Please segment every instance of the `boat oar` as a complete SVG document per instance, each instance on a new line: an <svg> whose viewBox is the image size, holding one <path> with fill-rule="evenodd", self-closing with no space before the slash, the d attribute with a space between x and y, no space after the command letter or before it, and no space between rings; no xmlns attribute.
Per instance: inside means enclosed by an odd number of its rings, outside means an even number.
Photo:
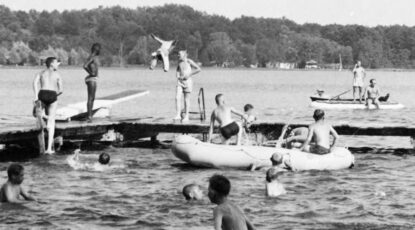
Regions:
<svg viewBox="0 0 415 230"><path fill-rule="evenodd" d="M342 94L339 94L329 99L329 101L339 97L351 91L351 89L350 89L346 91L341 93Z"/></svg>

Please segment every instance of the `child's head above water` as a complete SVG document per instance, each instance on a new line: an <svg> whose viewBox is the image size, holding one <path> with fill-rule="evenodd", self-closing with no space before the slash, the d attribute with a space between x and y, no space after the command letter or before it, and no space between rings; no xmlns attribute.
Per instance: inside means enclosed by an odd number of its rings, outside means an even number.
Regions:
<svg viewBox="0 0 415 230"><path fill-rule="evenodd" d="M231 184L229 180L224 176L220 175L213 175L209 180L209 189L208 196L212 203L217 203L223 198L227 197L229 193L231 188Z"/></svg>
<svg viewBox="0 0 415 230"><path fill-rule="evenodd" d="M204 197L203 196L202 190L200 186L195 184L189 184L185 186L184 185L182 192L186 200L200 200Z"/></svg>
<svg viewBox="0 0 415 230"><path fill-rule="evenodd" d="M276 153L275 154L274 153L270 159L272 163L273 166L279 165L283 163L283 158L280 154Z"/></svg>
<svg viewBox="0 0 415 230"><path fill-rule="evenodd" d="M105 153L101 153L99 156L99 160L98 158L99 163L105 165L109 163L110 159L110 155L104 152Z"/></svg>
<svg viewBox="0 0 415 230"><path fill-rule="evenodd" d="M13 184L20 184L23 182L24 178L24 168L23 166L19 164L13 163L8 168L7 172L9 181Z"/></svg>

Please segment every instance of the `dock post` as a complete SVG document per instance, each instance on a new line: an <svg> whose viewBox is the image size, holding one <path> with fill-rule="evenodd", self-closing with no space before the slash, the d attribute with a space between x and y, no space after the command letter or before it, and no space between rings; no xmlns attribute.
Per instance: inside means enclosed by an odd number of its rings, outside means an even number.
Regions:
<svg viewBox="0 0 415 230"><path fill-rule="evenodd" d="M202 133L202 141L205 142L206 142L208 137L207 138L208 134L206 133Z"/></svg>
<svg viewBox="0 0 415 230"><path fill-rule="evenodd" d="M33 113L36 118L36 126L39 130L40 129L38 134L37 137L39 150L39 154L44 154L45 152L45 133L44 135L45 122L44 122L42 117L43 113L42 102L38 100L38 101L35 102L34 109Z"/></svg>

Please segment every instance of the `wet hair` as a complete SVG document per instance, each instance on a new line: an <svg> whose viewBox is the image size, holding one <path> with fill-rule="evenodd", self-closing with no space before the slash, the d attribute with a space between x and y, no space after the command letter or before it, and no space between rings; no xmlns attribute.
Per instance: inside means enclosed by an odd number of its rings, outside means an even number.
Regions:
<svg viewBox="0 0 415 230"><path fill-rule="evenodd" d="M183 188L182 193L186 200L190 200L193 198L190 195L193 189L199 186L195 184L187 184L189 185L185 185Z"/></svg>
<svg viewBox="0 0 415 230"><path fill-rule="evenodd" d="M370 83L373 83L374 80L376 80L376 79L372 79L374 78L370 79Z"/></svg>
<svg viewBox="0 0 415 230"><path fill-rule="evenodd" d="M215 174L209 180L209 187L213 190L218 194L222 196L227 196L229 193L231 188L231 184L229 180L224 176Z"/></svg>
<svg viewBox="0 0 415 230"><path fill-rule="evenodd" d="M246 104L244 107L244 111L246 112L254 108L253 105L249 104Z"/></svg>
<svg viewBox="0 0 415 230"><path fill-rule="evenodd" d="M271 167L273 168L268 169L266 173L266 181L269 182L269 183L278 178L279 174L279 172L277 168Z"/></svg>
<svg viewBox="0 0 415 230"><path fill-rule="evenodd" d="M99 160L98 158L99 163L104 165L109 163L110 159L110 155L104 152L105 153L101 153L99 156Z"/></svg>
<svg viewBox="0 0 415 230"><path fill-rule="evenodd" d="M283 159L281 155L277 153L274 153L270 159L272 163L272 165L278 165L282 163L283 161Z"/></svg>
<svg viewBox="0 0 415 230"><path fill-rule="evenodd" d="M97 53L95 54L99 55L101 48L101 44L99 43L94 43L91 48L91 53Z"/></svg>
<svg viewBox="0 0 415 230"><path fill-rule="evenodd" d="M216 104L219 104L219 99L224 95L220 93L221 94L217 94L215 97Z"/></svg>
<svg viewBox="0 0 415 230"><path fill-rule="evenodd" d="M16 163L13 163L8 167L7 172L9 180L12 176L17 176L21 174L24 169L25 168L21 165Z"/></svg>
<svg viewBox="0 0 415 230"><path fill-rule="evenodd" d="M324 112L324 111L320 109L316 109L314 112L313 117L315 120L315 121L322 120L320 119L324 118L325 113Z"/></svg>
<svg viewBox="0 0 415 230"><path fill-rule="evenodd" d="M47 68L50 68L51 64L54 60L58 60L54 57L48 57L47 59L46 57L45 64Z"/></svg>

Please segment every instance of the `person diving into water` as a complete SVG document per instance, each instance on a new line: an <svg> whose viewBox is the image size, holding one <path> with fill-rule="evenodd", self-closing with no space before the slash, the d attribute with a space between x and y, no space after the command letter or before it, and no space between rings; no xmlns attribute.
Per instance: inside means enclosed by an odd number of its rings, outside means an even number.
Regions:
<svg viewBox="0 0 415 230"><path fill-rule="evenodd" d="M168 72L169 68L169 53L173 50L176 45L178 41L176 40L165 41L153 34L151 34L151 37L160 43L161 45L159 49L151 54L152 57L150 65L150 69L152 70L156 67L157 63L158 60L163 62L163 66L164 72Z"/></svg>

